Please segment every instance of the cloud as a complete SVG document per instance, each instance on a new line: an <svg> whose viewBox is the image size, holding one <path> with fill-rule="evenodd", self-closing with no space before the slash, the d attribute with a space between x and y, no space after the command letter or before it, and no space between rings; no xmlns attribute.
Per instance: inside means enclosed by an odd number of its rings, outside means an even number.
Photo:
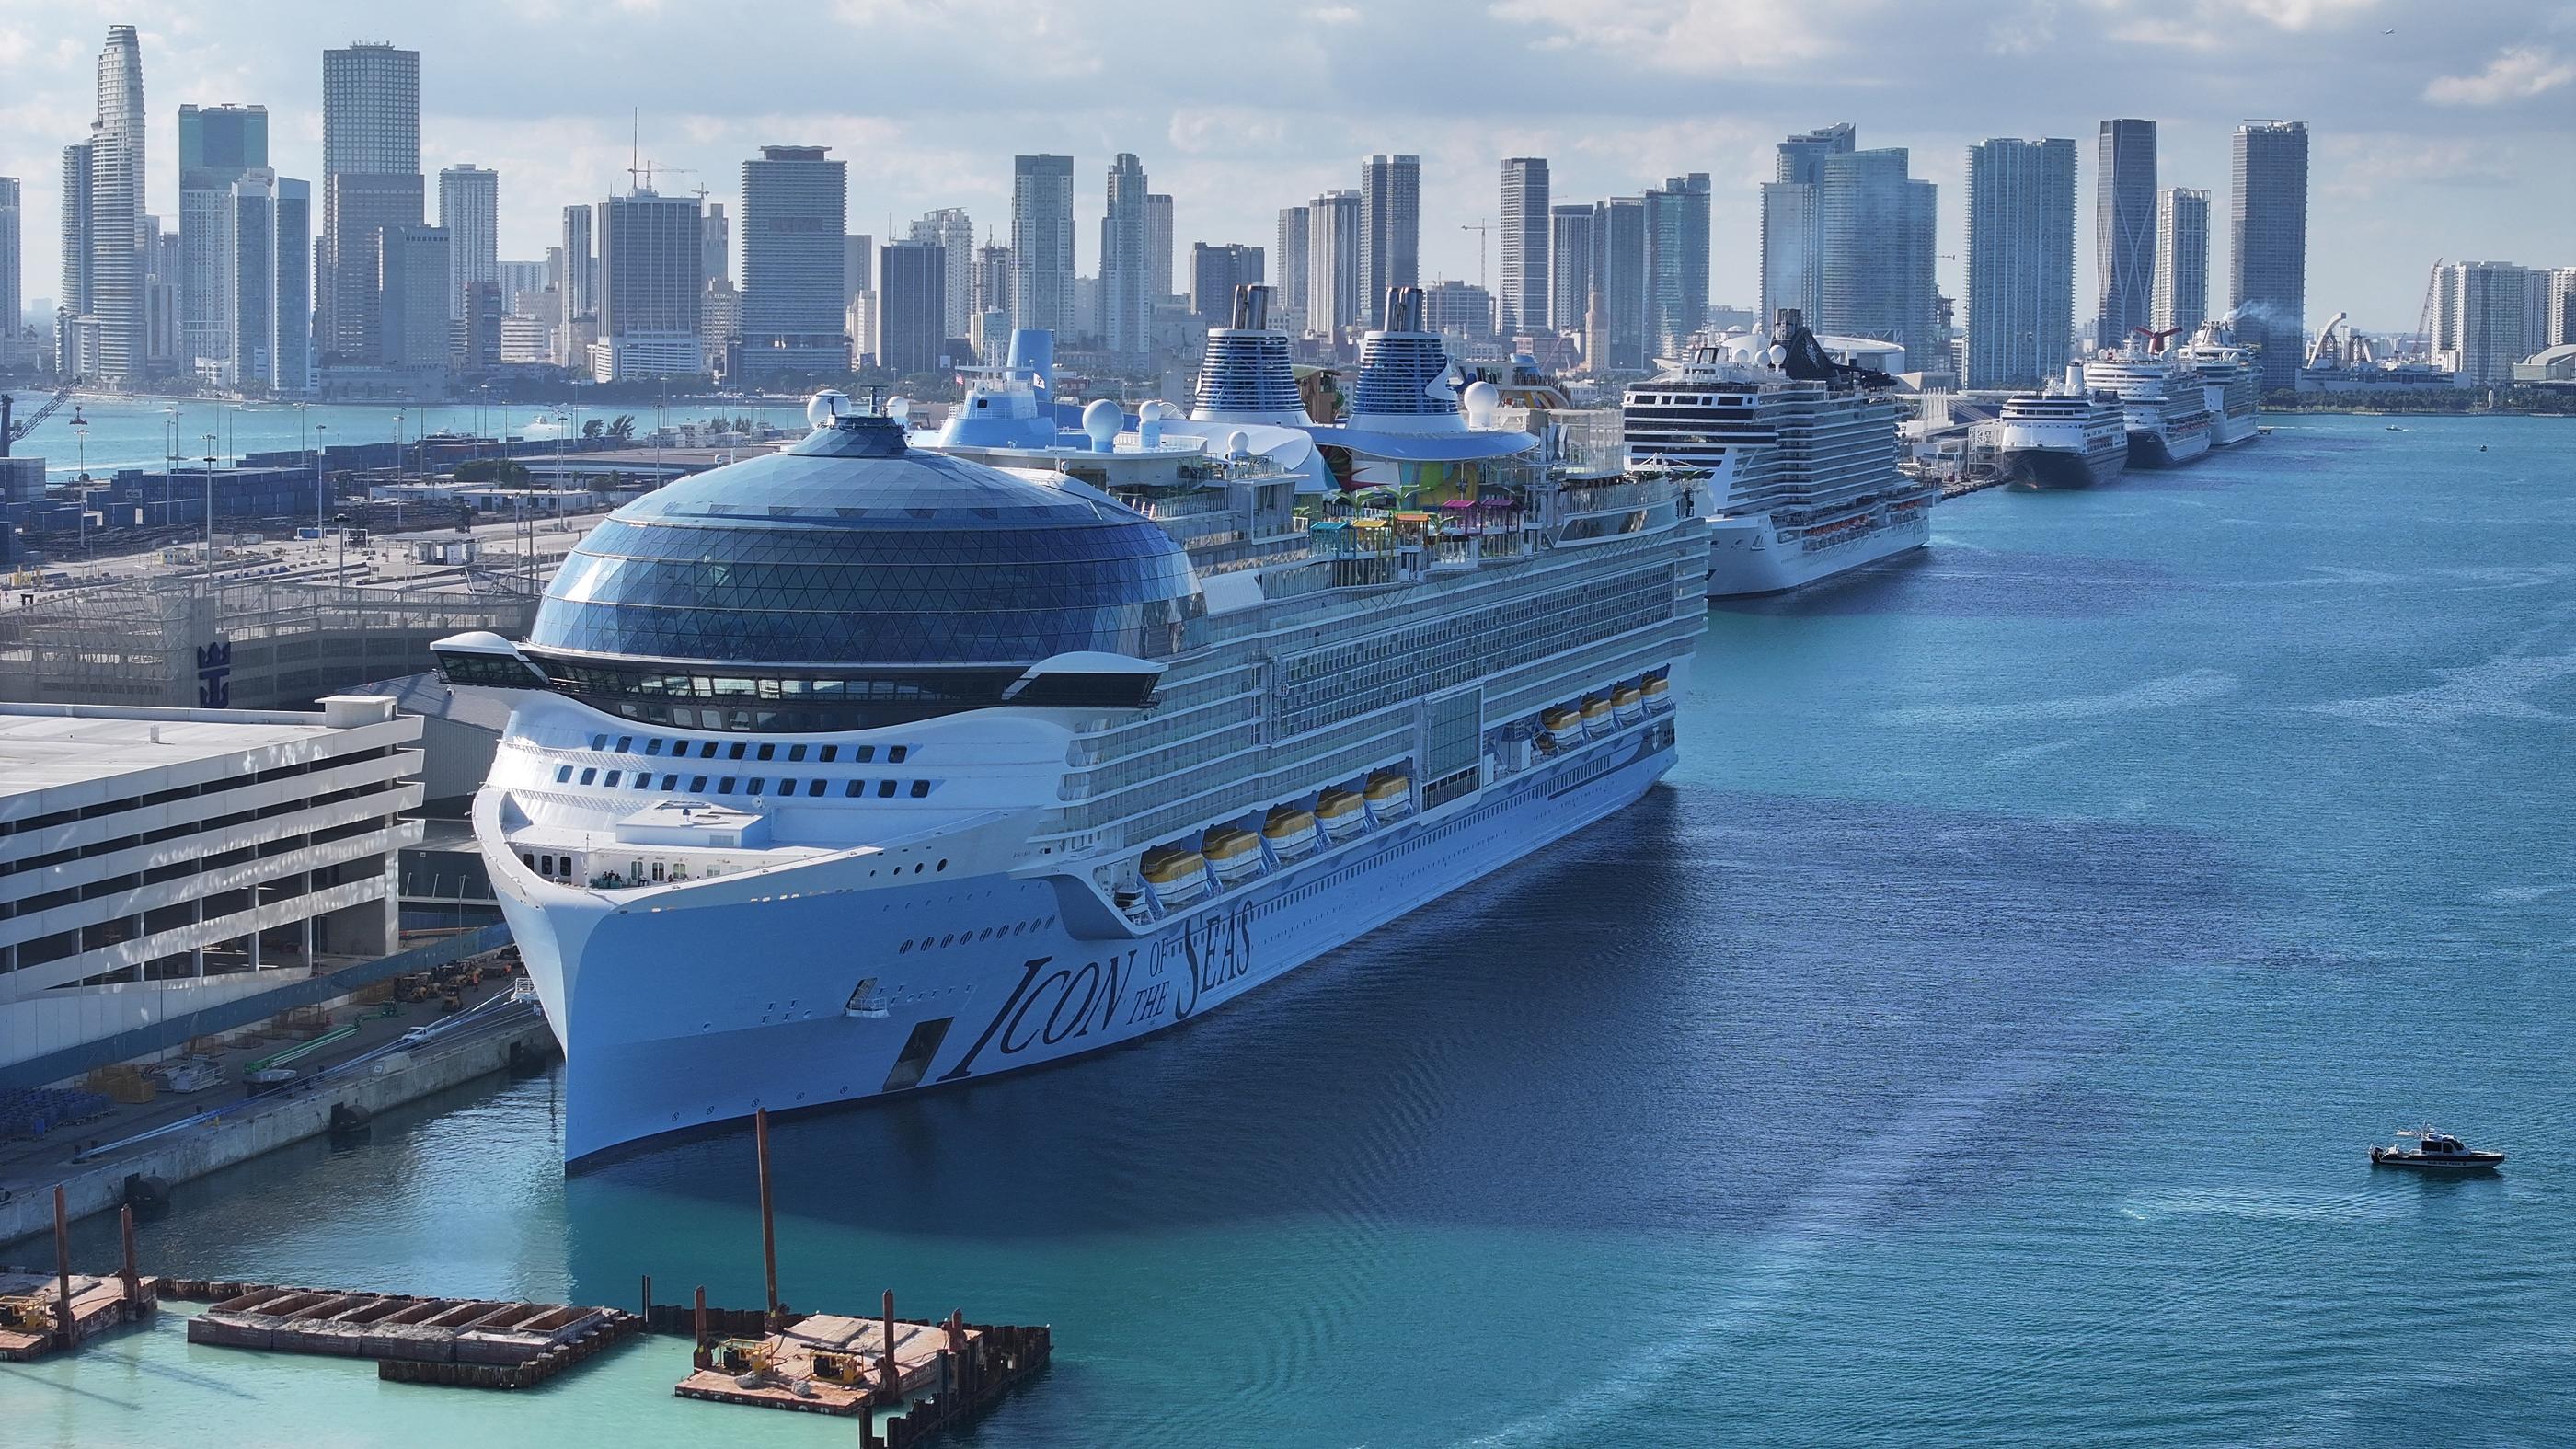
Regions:
<svg viewBox="0 0 2576 1449"><path fill-rule="evenodd" d="M2568 84L2576 75L2576 63L2561 58L2555 51L2544 47L2520 46L2505 48L2476 76L2439 76L2426 87L2424 99L2434 104L2487 106L2534 97Z"/></svg>
<svg viewBox="0 0 2576 1449"><path fill-rule="evenodd" d="M1857 21L1859 12L1879 8L1862 0L1810 0L1794 8L1760 0L1497 0L1490 12L1498 21L1547 31L1532 40L1532 47L1554 51L1589 46L1655 69L1696 76L1717 76L1798 68L1834 54L1842 48L1826 34L1837 18L1819 13L1830 9Z"/></svg>

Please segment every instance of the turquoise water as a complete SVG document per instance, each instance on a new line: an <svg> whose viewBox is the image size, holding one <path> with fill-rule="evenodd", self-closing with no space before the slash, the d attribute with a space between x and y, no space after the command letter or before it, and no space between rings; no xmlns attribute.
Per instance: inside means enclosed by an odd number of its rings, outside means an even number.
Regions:
<svg viewBox="0 0 2576 1449"><path fill-rule="evenodd" d="M1686 710L1684 764L1639 808L1184 1030L1054 1072L778 1125L781 1282L793 1304L847 1308L892 1285L904 1309L1055 1325L1056 1368L958 1443L1200 1445L2563 1442L2576 1415L2576 1253L2571 722L2576 719L2576 429L2561 421L2318 419L2192 468L2077 495L1980 494L1942 506L1928 556L1790 600L1718 611ZM149 1266L337 1284L627 1303L648 1271L665 1297L756 1303L761 1273L747 1135L687 1141L566 1182L552 1163L553 1082L540 1078L383 1123L363 1147L304 1146L181 1191L181 1210L142 1235ZM11 1446L197 1439L256 1444L848 1443L846 1423L676 1402L677 1345L633 1347L527 1396L378 1385L367 1366L188 1348L172 1321L51 1366L0 1369ZM2441 1183L2370 1171L2362 1147L2423 1115L2515 1155L2500 1179ZM2438 1382L2448 1419L2391 1423L2398 1398ZM87 1225L84 1252L104 1263L113 1229Z"/></svg>
<svg viewBox="0 0 2576 1449"><path fill-rule="evenodd" d="M85 432L73 427L74 407L69 403L13 447L17 455L45 458L50 482L70 481L86 468L94 478L107 478L119 467L161 468L172 449L173 423L182 467L206 455L213 434L212 452L225 459L253 453L305 449L320 441L331 445L393 442L444 432L489 436L551 436L553 407L535 403L492 403L434 407L321 404L301 408L289 403L241 404L197 399L77 398L78 414L88 424ZM783 424L802 418L802 406L673 404L660 413L672 426L740 415ZM595 417L605 422L623 413L635 416L639 431L652 428L657 410L651 402L583 406L572 418L573 428ZM47 393L13 389L19 418L26 418L49 398Z"/></svg>

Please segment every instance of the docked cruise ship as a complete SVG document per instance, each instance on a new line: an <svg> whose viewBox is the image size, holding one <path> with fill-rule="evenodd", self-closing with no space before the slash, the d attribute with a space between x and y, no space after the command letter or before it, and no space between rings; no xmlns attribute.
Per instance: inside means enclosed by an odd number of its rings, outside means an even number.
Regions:
<svg viewBox="0 0 2576 1449"><path fill-rule="evenodd" d="M2211 338L2205 331L2202 339L2175 350L2183 364L2196 372L2210 420L2209 433L2211 448L2231 447L2253 440L2259 433L2260 371L2244 349Z"/></svg>
<svg viewBox="0 0 2576 1449"><path fill-rule="evenodd" d="M2212 417L2198 375L2187 361L2174 351L2148 352L2134 338L2126 347L2083 364L2083 379L2088 388L2110 391L2120 399L2124 409L2129 465L2148 468L2173 467L2205 455L2211 443Z"/></svg>
<svg viewBox="0 0 2576 1449"><path fill-rule="evenodd" d="M2125 470L2128 454L2125 407L2115 395L2082 387L2080 370L2072 369L2068 389L2015 395L2005 400L1996 425L1997 466L2017 486L2049 489L2084 488L2112 480Z"/></svg>
<svg viewBox="0 0 2576 1449"><path fill-rule="evenodd" d="M701 1124L970 1080L1100 1049L1188 1020L1635 801L1673 762L1676 709L1705 612L1706 529L1671 478L1573 474L1545 463L1542 437L1481 438L1442 377L1425 377L1410 297L1392 328L1369 336L1359 388L1403 415L1373 466L1401 454L1385 507L1261 449L1263 422L1224 423L1215 443L1094 402L1084 431L1059 433L1014 399L1053 388L1035 376L978 387L929 449L889 417L818 396L803 441L665 487L618 509L584 538L549 586L526 641L460 634L436 646L450 682L506 692L513 714L473 815L496 891L566 1057L563 1141L567 1160ZM1284 420L1294 404L1284 336L1210 339L1260 370L1231 399Z"/></svg>
<svg viewBox="0 0 2576 1449"><path fill-rule="evenodd" d="M1633 470L1669 470L1696 489L1709 517L1711 553L1708 583L1712 598L1777 593L1927 544L1930 512L1941 492L1905 476L1898 468L1896 409L1880 391L1885 375L1838 362L1826 354L1792 309L1783 313L1778 344L1748 341L1696 346L1678 368L1627 388L1623 405L1627 462Z"/></svg>

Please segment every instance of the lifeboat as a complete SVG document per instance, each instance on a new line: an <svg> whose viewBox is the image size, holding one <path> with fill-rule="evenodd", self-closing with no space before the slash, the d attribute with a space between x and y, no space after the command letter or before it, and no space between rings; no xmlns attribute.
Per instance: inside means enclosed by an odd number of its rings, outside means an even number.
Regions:
<svg viewBox="0 0 2576 1449"><path fill-rule="evenodd" d="M1315 814L1296 806L1279 806L1268 812L1261 834L1275 857L1283 862L1302 858L1317 848Z"/></svg>
<svg viewBox="0 0 2576 1449"><path fill-rule="evenodd" d="M1615 726L1614 712L1609 700L1604 697L1595 696L1586 698L1580 715L1587 736L1596 736L1609 733Z"/></svg>
<svg viewBox="0 0 2576 1449"><path fill-rule="evenodd" d="M1147 851L1141 862L1141 874L1153 888L1158 899L1166 908L1186 905L1205 895L1209 888L1206 857L1198 851L1178 846L1163 846Z"/></svg>
<svg viewBox="0 0 2576 1449"><path fill-rule="evenodd" d="M1669 701L1669 684L1666 676L1658 674L1647 678L1644 682L1642 690L1645 703L1650 707L1659 706Z"/></svg>
<svg viewBox="0 0 2576 1449"><path fill-rule="evenodd" d="M1542 712L1541 719L1542 728L1552 734L1560 736L1569 735L1579 729L1582 721L1579 710L1558 705Z"/></svg>
<svg viewBox="0 0 2576 1449"><path fill-rule="evenodd" d="M1229 826L1216 828L1207 832L1202 843L1202 849L1220 883L1229 886L1237 884L1258 873L1262 865L1257 838L1249 831Z"/></svg>
<svg viewBox="0 0 2576 1449"><path fill-rule="evenodd" d="M1615 718L1621 724L1634 724L1643 718L1645 711L1645 697L1642 689L1636 686L1623 684L1613 693L1611 702Z"/></svg>
<svg viewBox="0 0 2576 1449"><path fill-rule="evenodd" d="M1367 819L1360 793L1343 789L1331 789L1322 793L1314 812L1326 835L1336 843L1350 839L1364 827Z"/></svg>
<svg viewBox="0 0 2576 1449"><path fill-rule="evenodd" d="M1370 814L1381 823L1399 819L1412 812L1413 800L1409 778L1400 770L1389 769L1372 773L1363 793Z"/></svg>

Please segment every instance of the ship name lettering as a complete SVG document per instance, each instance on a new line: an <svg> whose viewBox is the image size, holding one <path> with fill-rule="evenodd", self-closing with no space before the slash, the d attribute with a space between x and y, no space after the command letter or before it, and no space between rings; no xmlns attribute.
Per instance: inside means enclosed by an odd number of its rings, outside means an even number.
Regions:
<svg viewBox="0 0 2576 1449"><path fill-rule="evenodd" d="M1200 998L1251 973L1254 956L1247 913L1239 908L1224 915L1206 918L1183 930L1178 941L1187 967L1183 980L1186 991L1177 1008L1175 1020L1186 1020L1198 1010Z"/></svg>
<svg viewBox="0 0 2576 1449"><path fill-rule="evenodd" d="M1138 988L1133 996L1131 1007L1124 1024L1132 1025L1161 1016L1169 1002L1171 982L1165 981Z"/></svg>
<svg viewBox="0 0 2576 1449"><path fill-rule="evenodd" d="M1002 1055L1015 1055L1036 1044L1054 1045L1112 1026L1135 953L1046 972L1053 957L1041 957L1025 962L1021 979L965 1056L940 1079L953 1081L969 1074L982 1051L997 1042ZM1036 1010L1042 1003L1048 1007L1042 1014Z"/></svg>

